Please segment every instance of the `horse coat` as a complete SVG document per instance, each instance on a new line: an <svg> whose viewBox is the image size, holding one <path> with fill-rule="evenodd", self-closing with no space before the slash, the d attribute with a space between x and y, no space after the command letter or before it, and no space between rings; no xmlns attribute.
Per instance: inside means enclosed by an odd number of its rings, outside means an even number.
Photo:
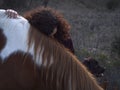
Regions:
<svg viewBox="0 0 120 90"><path fill-rule="evenodd" d="M15 19L11 19L6 16L5 11L6 10L0 9L0 41L1 39L0 48L0 89L5 90L57 90L103 90L98 84L95 79L84 66L76 57L75 55L74 55L52 38L46 36L39 32L38 31L38 30L31 26L27 20L21 16L19 16Z"/></svg>

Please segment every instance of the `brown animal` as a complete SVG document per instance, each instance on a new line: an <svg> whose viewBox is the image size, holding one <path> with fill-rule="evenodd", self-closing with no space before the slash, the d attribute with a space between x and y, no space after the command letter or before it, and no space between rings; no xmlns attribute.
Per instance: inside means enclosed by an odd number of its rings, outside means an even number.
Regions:
<svg viewBox="0 0 120 90"><path fill-rule="evenodd" d="M89 58L85 58L85 61L84 59L83 63L90 71L94 76L99 77L103 77L105 70L105 68L101 66L100 65L98 61L91 57L87 57Z"/></svg>
<svg viewBox="0 0 120 90"><path fill-rule="evenodd" d="M16 19L12 19L8 18L5 14L5 10L0 10L0 38L1 42L0 43L0 55L1 59L0 68L0 90L103 90L98 84L95 79L92 75L76 57L75 55L74 55L61 45L55 40L47 36L40 32L36 28L29 24L29 22L24 18L20 16Z"/></svg>

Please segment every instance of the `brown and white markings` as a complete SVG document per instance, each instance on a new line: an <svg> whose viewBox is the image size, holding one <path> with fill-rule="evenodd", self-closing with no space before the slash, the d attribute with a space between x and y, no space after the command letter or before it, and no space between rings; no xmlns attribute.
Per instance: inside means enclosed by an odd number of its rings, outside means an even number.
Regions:
<svg viewBox="0 0 120 90"><path fill-rule="evenodd" d="M93 76L88 71L84 66L76 57L57 42L49 37L46 36L30 25L26 19L20 16L17 17L17 19L12 19L8 18L5 14L5 10L0 9L0 14L0 43L0 61L1 59L0 66L0 90L103 90L98 84Z"/></svg>

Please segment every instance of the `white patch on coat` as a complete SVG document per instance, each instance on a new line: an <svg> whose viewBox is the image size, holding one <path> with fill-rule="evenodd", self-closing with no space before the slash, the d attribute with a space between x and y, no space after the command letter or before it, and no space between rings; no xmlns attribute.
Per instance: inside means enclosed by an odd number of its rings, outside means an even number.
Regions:
<svg viewBox="0 0 120 90"><path fill-rule="evenodd" d="M24 18L20 16L16 19L10 18L9 19L5 13L5 10L0 10L0 27L3 31L4 35L6 36L7 40L6 44L4 48L1 52L0 55L4 61L4 58L8 56L12 53L19 50L26 52L27 52L27 39L28 33L30 26L27 20Z"/></svg>
<svg viewBox="0 0 120 90"><path fill-rule="evenodd" d="M35 57L34 52L34 42L33 44L29 51L27 51L28 49L27 41L28 39L28 35L30 27L30 25L28 21L24 17L20 16L18 16L18 17L14 19L15 18L11 18L7 17L6 13L5 15L5 10L1 9L0 10L0 27L3 31L3 32L7 39L6 45L5 46L0 53L0 55L4 63L4 59L14 52L21 50L19 51L21 51L30 53L33 57L33 58ZM37 65L40 66L42 62L42 57L43 51L39 54L41 55L37 54L37 56L36 60L34 60ZM51 64L53 63L52 61Z"/></svg>

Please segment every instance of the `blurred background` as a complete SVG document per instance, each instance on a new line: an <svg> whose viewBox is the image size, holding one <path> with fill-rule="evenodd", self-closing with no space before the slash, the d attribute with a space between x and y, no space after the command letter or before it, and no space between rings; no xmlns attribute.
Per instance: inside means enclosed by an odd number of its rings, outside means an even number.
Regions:
<svg viewBox="0 0 120 90"><path fill-rule="evenodd" d="M101 66L105 67L106 70L104 75L102 78L107 81L107 89L105 90L120 90L120 0L19 0L0 0L0 8L7 9L13 9L15 10L21 15L25 12L36 7L42 6L46 5L60 11L65 17L69 22L71 26L71 30L70 32L73 42L74 47L75 49L75 53L80 61L81 61L85 60L83 59L90 56L97 60L100 64Z"/></svg>

